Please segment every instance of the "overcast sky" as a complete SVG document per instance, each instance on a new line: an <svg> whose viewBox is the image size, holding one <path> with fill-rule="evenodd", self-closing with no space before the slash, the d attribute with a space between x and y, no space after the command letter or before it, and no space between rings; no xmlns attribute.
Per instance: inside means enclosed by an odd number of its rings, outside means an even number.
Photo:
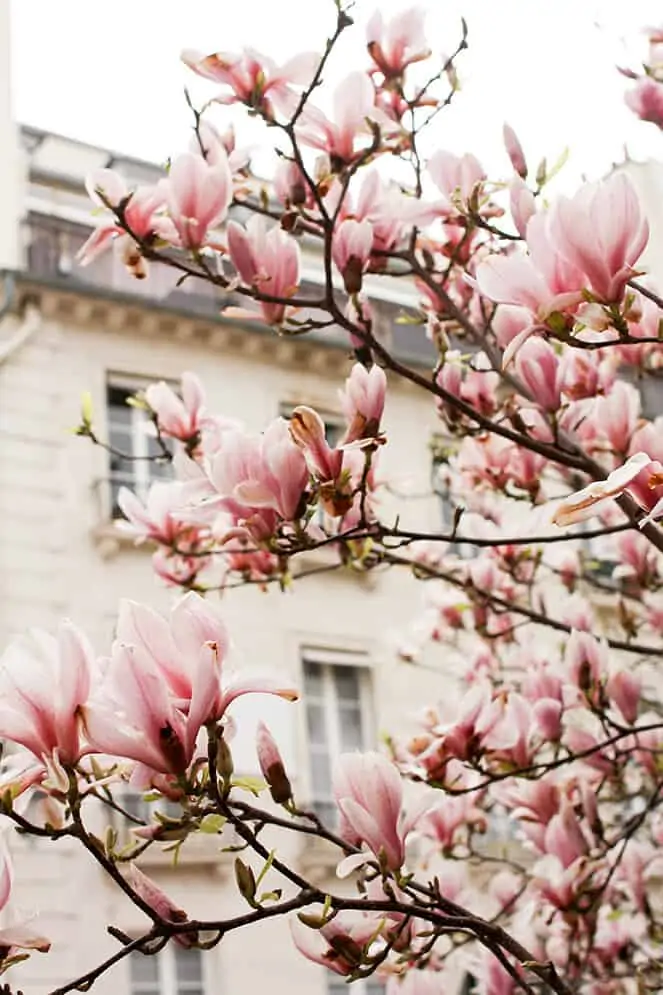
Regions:
<svg viewBox="0 0 663 995"><path fill-rule="evenodd" d="M332 0L31 0L12 0L14 98L18 120L143 158L161 161L184 147L190 118L181 93L186 82L200 101L213 93L213 85L197 79L178 63L182 47L232 51L247 43L281 61L300 50L321 48L334 16ZM504 172L507 166L501 143L501 125L506 119L518 131L532 164L545 154L552 160L567 146L572 150L564 185L575 184L583 173L596 178L622 157L625 144L633 158L663 157L663 136L652 126L637 122L622 103L627 81L616 72L615 64L634 64L645 55L645 43L640 29L661 17L660 2L604 0L424 0L419 5L428 10L429 46L438 53L451 51L458 39L460 14L468 20L470 49L458 63L463 88L447 111L438 118L430 146L477 153L491 173ZM363 60L363 23L376 5L376 0L357 0L350 50ZM395 0L378 0L385 14L412 5ZM261 140L254 124L238 137L252 143ZM347 56L330 71L333 82L348 66Z"/></svg>

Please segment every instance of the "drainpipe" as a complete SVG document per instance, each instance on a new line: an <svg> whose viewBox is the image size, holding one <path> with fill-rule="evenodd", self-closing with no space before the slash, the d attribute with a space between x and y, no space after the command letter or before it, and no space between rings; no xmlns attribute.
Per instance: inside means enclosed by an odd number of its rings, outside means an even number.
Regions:
<svg viewBox="0 0 663 995"><path fill-rule="evenodd" d="M14 354L40 329L42 322L41 310L35 303L29 303L23 308L18 326L13 333L6 341L0 342L0 365L4 364ZM4 283L4 300L0 310L0 326L15 304L16 298L16 283L14 275L9 272L5 272L3 277Z"/></svg>

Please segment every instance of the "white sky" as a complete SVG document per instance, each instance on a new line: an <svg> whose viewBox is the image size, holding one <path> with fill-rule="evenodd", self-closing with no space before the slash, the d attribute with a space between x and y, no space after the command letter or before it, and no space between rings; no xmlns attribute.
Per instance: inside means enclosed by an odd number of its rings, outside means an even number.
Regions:
<svg viewBox="0 0 663 995"><path fill-rule="evenodd" d="M185 82L200 101L214 93L214 85L198 79L178 63L182 47L232 51L247 43L281 61L303 49L321 49L334 17L332 0L12 0L14 103L20 121L150 160L161 161L184 147L190 118L181 93ZM625 144L633 158L663 158L663 133L636 120L622 103L627 81L615 71L615 63L636 65L646 50L641 28L661 18L661 3L646 0L424 0L418 4L428 10L429 44L435 52L450 52L458 39L460 14L468 20L470 50L457 62L463 87L451 106L436 120L429 147L475 152L493 175L504 173L508 165L501 144L501 125L506 119L519 133L532 168L544 154L553 162L566 145L572 150L563 185L575 185L582 174L597 177L622 158ZM353 14L359 25L346 33L355 37L346 49L363 59L363 24L378 2L385 14L412 5L402 0L357 0ZM255 122L237 132L242 145L261 141ZM332 82L351 66L347 55L331 67ZM216 120L220 123L233 112L219 108Z"/></svg>

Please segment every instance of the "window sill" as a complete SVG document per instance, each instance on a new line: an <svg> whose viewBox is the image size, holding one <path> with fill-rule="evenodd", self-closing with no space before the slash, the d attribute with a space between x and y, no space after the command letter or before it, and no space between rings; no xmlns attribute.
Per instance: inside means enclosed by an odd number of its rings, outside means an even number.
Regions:
<svg viewBox="0 0 663 995"><path fill-rule="evenodd" d="M92 527L90 534L92 541L103 559L111 559L118 555L122 549L132 549L139 550L143 549L148 552L153 551L152 546L149 542L136 544L135 537L110 520Z"/></svg>

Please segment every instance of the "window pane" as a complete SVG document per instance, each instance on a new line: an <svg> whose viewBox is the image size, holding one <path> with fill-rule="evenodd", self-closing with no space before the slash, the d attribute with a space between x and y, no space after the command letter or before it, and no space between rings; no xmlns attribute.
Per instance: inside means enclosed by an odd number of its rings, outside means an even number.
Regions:
<svg viewBox="0 0 663 995"><path fill-rule="evenodd" d="M333 666L333 677L337 695L340 701L349 702L359 702L359 668L347 666Z"/></svg>
<svg viewBox="0 0 663 995"><path fill-rule="evenodd" d="M324 708L320 705L308 703L306 710L309 741L310 745L323 745L328 741L328 737L325 713Z"/></svg>
<svg viewBox="0 0 663 995"><path fill-rule="evenodd" d="M307 697L323 698L323 668L318 664L312 663L308 661L304 661L304 690Z"/></svg>
<svg viewBox="0 0 663 995"><path fill-rule="evenodd" d="M314 799L324 799L331 798L332 791L331 782L331 768L329 755L325 752L311 751L311 773L312 793Z"/></svg>
<svg viewBox="0 0 663 995"><path fill-rule="evenodd" d="M187 949L179 947L172 947L175 956L176 968L176 975L179 987L182 982L189 983L195 983L201 988L202 976L202 968L201 951L197 949Z"/></svg>
<svg viewBox="0 0 663 995"><path fill-rule="evenodd" d="M159 955L145 955L135 951L129 957L131 992L136 995L160 995L159 974Z"/></svg>
<svg viewBox="0 0 663 995"><path fill-rule="evenodd" d="M364 745L364 734L361 711L358 706L351 706L349 707L340 707L339 712L339 727L341 746L342 751L351 751L357 749L361 749Z"/></svg>

